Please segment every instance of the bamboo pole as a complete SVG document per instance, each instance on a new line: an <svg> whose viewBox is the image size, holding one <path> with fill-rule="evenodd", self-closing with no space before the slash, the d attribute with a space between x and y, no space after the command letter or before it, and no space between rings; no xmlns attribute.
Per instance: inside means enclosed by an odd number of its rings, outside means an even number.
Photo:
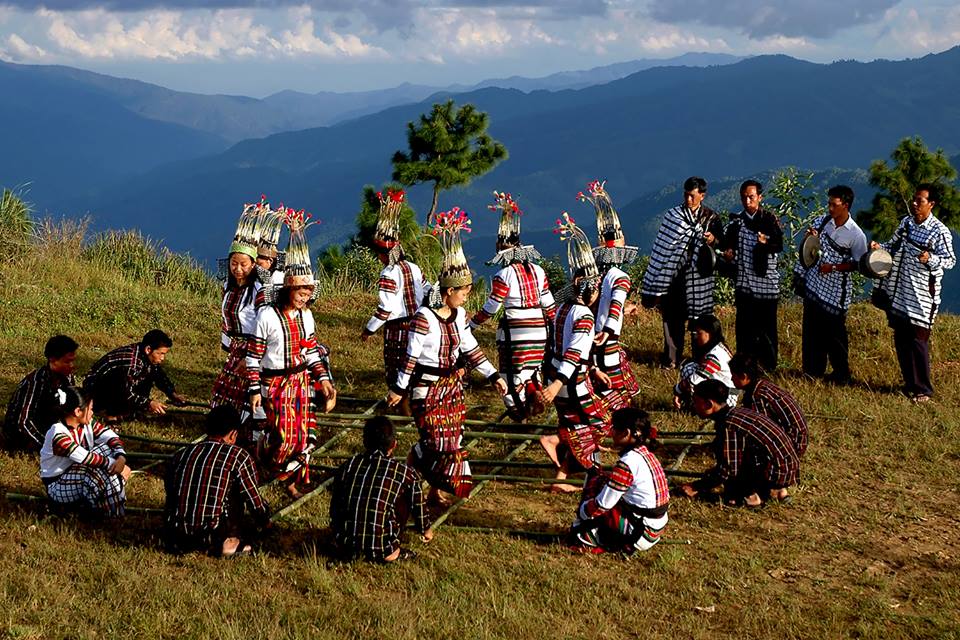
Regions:
<svg viewBox="0 0 960 640"><path fill-rule="evenodd" d="M193 443L189 441L173 440L162 439L136 435L127 433L120 436L121 440L125 440L141 442L158 445L183 447Z"/></svg>
<svg viewBox="0 0 960 640"><path fill-rule="evenodd" d="M537 432L529 433L516 433L481 431L463 431L463 437L478 438L501 440L523 441L538 440L542 434ZM692 439L684 438L671 438L658 439L659 444L671 445L704 444L701 436ZM395 427L395 431L399 433L416 433L419 431L414 427ZM321 426L345 426L338 422L317 420L316 425ZM362 429L362 425L348 425L346 429ZM711 431L709 435L715 435Z"/></svg>
<svg viewBox="0 0 960 640"><path fill-rule="evenodd" d="M270 521L274 522L283 517L295 511L314 498L329 485L332 483L335 476L331 475L316 487L271 515ZM328 440L321 446L315 450L315 453L321 453L337 442L348 433L352 427L352 425L336 425L344 428ZM385 400L381 399L375 402L362 414L357 415L357 420L369 418L374 415L377 409Z"/></svg>
<svg viewBox="0 0 960 640"><path fill-rule="evenodd" d="M489 527L458 525L447 525L447 527L454 530L474 533L497 534L501 534L510 536L555 541L565 539L569 532L534 531L495 527ZM692 541L688 539L669 539L661 538L659 544L686 545L691 545Z"/></svg>
<svg viewBox="0 0 960 640"><path fill-rule="evenodd" d="M149 470L154 468L163 462L165 460L158 459L136 470L132 470L132 475L145 473ZM189 443L185 443L185 446L191 444L196 444L204 440L207 436L200 436Z"/></svg>
<svg viewBox="0 0 960 640"><path fill-rule="evenodd" d="M572 478L562 479L527 476L508 475L496 474L473 474L474 480L497 482L524 484L539 484L543 485L564 484L571 484ZM666 471L666 475L680 475L686 477L700 477L703 475L693 472L671 471ZM581 477L576 480L582 480Z"/></svg>

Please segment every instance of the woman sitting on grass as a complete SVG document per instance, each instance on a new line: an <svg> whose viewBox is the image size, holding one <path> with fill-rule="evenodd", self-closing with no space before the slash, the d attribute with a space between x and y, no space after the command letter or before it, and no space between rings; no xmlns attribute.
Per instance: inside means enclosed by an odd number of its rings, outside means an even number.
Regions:
<svg viewBox="0 0 960 640"><path fill-rule="evenodd" d="M729 363L733 355L725 343L721 324L717 317L711 314L705 314L693 320L690 324L692 347L692 358L681 365L679 380L674 389L674 408L692 410L691 405L693 388L702 381L711 379L722 381L730 391L728 402L729 406L735 406L737 401Z"/></svg>
<svg viewBox="0 0 960 640"><path fill-rule="evenodd" d="M647 412L633 408L625 408L614 412L612 432L614 444L620 451L620 458L611 472L594 475L587 481L571 532L574 550L586 553L621 552L630 554L649 549L658 543L668 520L669 489L666 475L659 461L650 450L656 443L656 430L651 424Z"/></svg>
<svg viewBox="0 0 960 640"><path fill-rule="evenodd" d="M61 419L47 430L40 456L40 475L51 500L60 504L74 506L94 515L116 517L123 516L125 505L125 483L131 472L126 462L123 444L115 432L93 419L93 403L77 387L69 387L57 391Z"/></svg>

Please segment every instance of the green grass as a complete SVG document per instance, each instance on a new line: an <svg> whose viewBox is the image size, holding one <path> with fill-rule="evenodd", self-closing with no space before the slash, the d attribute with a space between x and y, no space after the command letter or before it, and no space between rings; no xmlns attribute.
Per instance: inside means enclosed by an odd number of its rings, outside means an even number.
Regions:
<svg viewBox="0 0 960 640"><path fill-rule="evenodd" d="M932 341L937 402L915 407L895 392L899 382L890 333L879 311L860 304L850 314L852 366L858 385L839 389L799 377L800 309L788 304L781 314L782 375L776 380L794 392L808 412L841 416L840 420L811 419L811 441L793 503L752 512L674 498L666 536L673 541L635 558L572 556L562 546L442 528L431 545L413 542L419 560L387 568L362 564L328 567L327 497L321 496L279 524L265 542L266 553L251 559L223 561L195 555L177 559L159 550L157 518L131 516L118 525L90 525L32 504L0 503L0 637L19 638L516 638L733 637L756 638L859 637L863 638L960 637L960 427L960 318L941 317ZM63 331L80 341L79 370L84 373L103 352L136 339L155 325L169 331L176 342L166 366L180 389L193 399L205 400L223 359L218 347L218 303L214 287L166 284L90 257L77 234L51 227L40 234L45 241L15 263L0 265L0 398L7 399L18 380L39 363L44 340ZM335 286L314 305L319 337L334 348L333 367L341 394L382 397L379 340L361 343L357 337L376 300L372 293L339 294ZM569 524L577 499L494 482L452 518L453 523L538 530L561 529ZM629 320L624 335L641 387L642 407L666 409L674 377L651 366L661 340L659 317L648 313ZM34 457L0 454L0 481L4 490L41 494ZM201 425L196 416L178 415L126 424L126 431L168 438L196 438ZM129 486L130 505L158 507L163 499L159 478L137 475ZM467 393L474 415L494 417L502 405L490 390L476 387ZM693 428L698 420L665 413L656 415L660 429ZM486 442L475 448L475 457L498 457L511 445ZM702 452L691 455L683 469L705 469L710 459ZM477 332L488 355L494 355L492 327ZM353 434L337 451L357 450L360 440ZM272 487L267 496L276 509L284 500ZM731 336L733 309L720 313ZM661 459L671 461L677 448L665 448ZM542 460L533 447L521 459Z"/></svg>

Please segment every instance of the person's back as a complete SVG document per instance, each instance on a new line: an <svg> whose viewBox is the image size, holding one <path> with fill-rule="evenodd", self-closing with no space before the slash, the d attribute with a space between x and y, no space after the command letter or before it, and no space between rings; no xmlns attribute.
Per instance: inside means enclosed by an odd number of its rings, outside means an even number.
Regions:
<svg viewBox="0 0 960 640"><path fill-rule="evenodd" d="M391 454L396 445L392 422L381 416L368 421L364 431L365 452L355 455L339 468L333 486L330 511L332 527L338 547L346 557L360 557L379 562L397 560L400 556L400 539L407 521L412 514L415 526L422 533L427 534L427 521L419 475L413 468L393 458Z"/></svg>

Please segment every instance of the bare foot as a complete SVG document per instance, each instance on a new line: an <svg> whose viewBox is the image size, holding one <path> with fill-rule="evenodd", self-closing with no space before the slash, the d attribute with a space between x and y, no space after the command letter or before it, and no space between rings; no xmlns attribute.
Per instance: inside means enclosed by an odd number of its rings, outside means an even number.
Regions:
<svg viewBox="0 0 960 640"><path fill-rule="evenodd" d="M689 483L685 483L680 486L680 490L685 496L689 498L693 498L697 496L699 492Z"/></svg>
<svg viewBox="0 0 960 640"><path fill-rule="evenodd" d="M286 492L294 499L299 499L303 497L303 493L299 491L295 483L291 483L285 487Z"/></svg>
<svg viewBox="0 0 960 640"><path fill-rule="evenodd" d="M249 544L245 545L240 550L240 539L236 537L229 537L224 540L221 551L223 557L231 557L239 553L244 554L252 553L252 548Z"/></svg>
<svg viewBox="0 0 960 640"><path fill-rule="evenodd" d="M744 499L744 504L749 507L758 507L762 505L762 501L756 493L754 493Z"/></svg>
<svg viewBox="0 0 960 640"><path fill-rule="evenodd" d="M559 468L560 466L560 462L558 456L557 449L560 443L559 437L555 435L545 435L540 437L540 444L552 462Z"/></svg>
<svg viewBox="0 0 960 640"><path fill-rule="evenodd" d="M579 490L576 486L568 484L561 484L552 484L550 487L550 493L560 493L564 494L575 493L579 491Z"/></svg>

